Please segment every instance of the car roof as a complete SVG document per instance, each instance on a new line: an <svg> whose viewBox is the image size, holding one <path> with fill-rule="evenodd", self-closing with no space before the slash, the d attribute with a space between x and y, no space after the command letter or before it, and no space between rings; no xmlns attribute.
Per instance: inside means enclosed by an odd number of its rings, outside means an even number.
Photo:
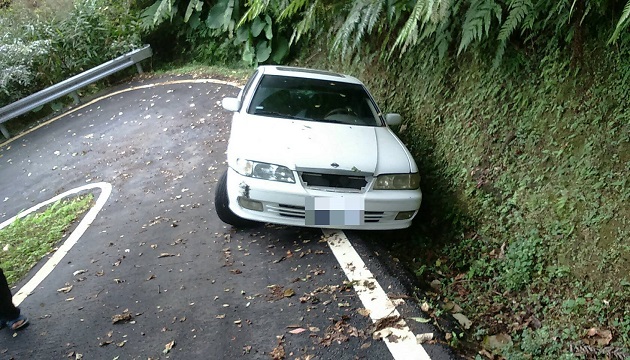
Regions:
<svg viewBox="0 0 630 360"><path fill-rule="evenodd" d="M289 66L264 65L257 68L263 74L284 76L304 78L325 80L359 84L364 85L361 81L354 77L329 71L314 69Z"/></svg>

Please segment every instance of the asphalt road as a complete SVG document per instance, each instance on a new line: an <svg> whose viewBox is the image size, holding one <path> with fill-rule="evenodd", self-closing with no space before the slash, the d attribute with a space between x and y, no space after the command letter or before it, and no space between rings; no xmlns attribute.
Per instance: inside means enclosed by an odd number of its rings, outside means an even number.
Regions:
<svg viewBox="0 0 630 360"><path fill-rule="evenodd" d="M112 191L102 210L61 262L20 305L32 324L25 330L14 334L7 329L0 331L0 359L224 359L228 358L263 359L393 359L386 342L372 335L377 329L344 271L320 230L265 225L251 230L235 230L219 221L214 212L213 196L215 184L224 169L230 114L219 108L222 97L236 95L238 88L225 84L176 78L138 80L111 90L111 95L94 101L0 147L0 223L30 207L76 187L99 182L111 183ZM440 336L433 326L409 319L424 316L413 302L405 300L405 289L354 232L347 237L415 335L429 333ZM422 344L430 359L447 359L453 356L450 350L437 342ZM428 358L419 353L408 354L404 358ZM15 288L14 293L30 279L26 279Z"/></svg>

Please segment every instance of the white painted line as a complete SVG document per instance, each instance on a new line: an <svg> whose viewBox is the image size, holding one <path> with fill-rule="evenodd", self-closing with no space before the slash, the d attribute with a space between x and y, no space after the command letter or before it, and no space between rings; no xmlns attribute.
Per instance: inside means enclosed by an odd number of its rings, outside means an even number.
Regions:
<svg viewBox="0 0 630 360"><path fill-rule="evenodd" d="M84 217L72 233L58 249L30 280L13 296L13 302L16 307L39 286L39 285L55 268L85 232L94 220L107 201L112 191L112 187L110 183L100 182L86 185L70 190L47 201L34 206L0 224L0 229L9 225L18 218L22 218L33 212L68 196L87 190L96 188L100 188L101 192L95 204Z"/></svg>
<svg viewBox="0 0 630 360"><path fill-rule="evenodd" d="M339 230L322 229L328 244L348 278L353 284L354 288L365 308L369 310L371 319L375 323L379 320L387 317L400 315L392 301L388 297L382 287L378 283L359 255L353 247L343 232ZM405 321L401 319L396 326L385 329L391 335L383 338L395 360L409 359L430 360L429 356L407 325Z"/></svg>

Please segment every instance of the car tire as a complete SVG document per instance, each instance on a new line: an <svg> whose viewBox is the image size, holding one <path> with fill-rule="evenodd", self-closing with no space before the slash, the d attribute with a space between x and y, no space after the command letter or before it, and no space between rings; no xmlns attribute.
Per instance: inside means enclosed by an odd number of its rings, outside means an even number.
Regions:
<svg viewBox="0 0 630 360"><path fill-rule="evenodd" d="M235 227L249 228L260 224L259 223L239 217L229 208L229 200L227 192L227 169L220 178L215 191L215 210L220 220Z"/></svg>

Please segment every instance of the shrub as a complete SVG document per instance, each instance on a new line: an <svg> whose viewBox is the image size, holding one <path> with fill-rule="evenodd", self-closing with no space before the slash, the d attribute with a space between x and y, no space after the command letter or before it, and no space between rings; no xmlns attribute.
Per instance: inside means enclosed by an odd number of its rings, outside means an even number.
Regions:
<svg viewBox="0 0 630 360"><path fill-rule="evenodd" d="M124 3L114 3L104 0L77 0L70 12L61 16L45 12L35 13L24 8L12 7L0 9L0 26L8 31L0 39L0 66L5 70L0 78L0 107L65 79L138 47L141 43L139 29L135 13Z"/></svg>

